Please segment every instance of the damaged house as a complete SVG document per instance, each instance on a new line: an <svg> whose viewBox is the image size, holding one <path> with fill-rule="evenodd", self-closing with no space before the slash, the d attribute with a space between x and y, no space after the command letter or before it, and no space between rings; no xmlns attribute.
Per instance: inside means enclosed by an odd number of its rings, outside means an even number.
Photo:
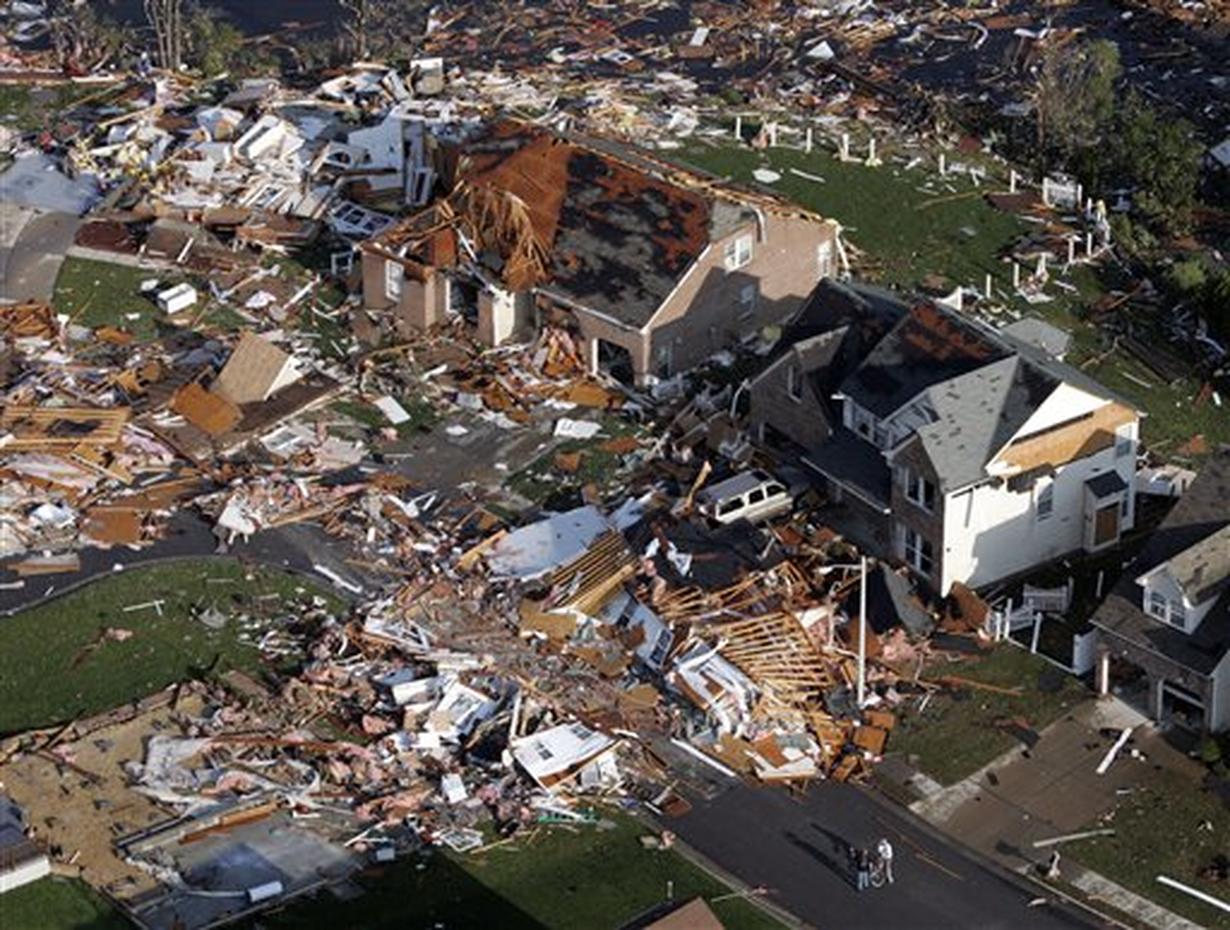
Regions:
<svg viewBox="0 0 1230 930"><path fill-rule="evenodd" d="M908 566L942 595L956 582L977 588L1005 579L1070 553L1099 551L1114 545L1135 520L1134 489L1140 413L1087 376L1052 357L1010 326L997 331L929 302L911 306L874 289L822 282L790 327L776 357L751 385L751 425L767 443L787 438L822 480L850 536Z"/></svg>
<svg viewBox="0 0 1230 930"><path fill-rule="evenodd" d="M503 121L461 147L441 147L442 177L453 179L445 197L361 245L364 307L372 314L391 313L399 330L424 330L460 313L474 322L480 339L494 346L531 332L543 322L561 326L572 334L589 368L640 384L670 377L768 324L780 322L796 311L817 280L839 271L838 225L766 195L731 190L610 143L561 136L523 124Z"/></svg>
<svg viewBox="0 0 1230 930"><path fill-rule="evenodd" d="M1091 620L1102 638L1097 682L1103 694L1113 689L1128 699L1136 697L1154 720L1180 723L1199 731L1222 731L1230 727L1230 507L1230 456L1224 453L1210 459L1185 494L1150 537L1134 563L1129 566Z"/></svg>

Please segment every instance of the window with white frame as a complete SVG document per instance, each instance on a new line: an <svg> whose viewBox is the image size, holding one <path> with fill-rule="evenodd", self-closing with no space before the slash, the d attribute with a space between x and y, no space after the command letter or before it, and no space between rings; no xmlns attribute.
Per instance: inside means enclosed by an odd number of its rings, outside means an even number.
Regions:
<svg viewBox="0 0 1230 930"><path fill-rule="evenodd" d="M856 432L865 438L872 439L874 429L878 421L870 414L861 408L853 405L852 414L852 423Z"/></svg>
<svg viewBox="0 0 1230 930"><path fill-rule="evenodd" d="M745 266L751 261L753 249L753 236L749 233L728 241L724 244L724 267L728 272Z"/></svg>
<svg viewBox="0 0 1230 930"><path fill-rule="evenodd" d="M1122 458L1135 453L1135 441L1132 436L1132 424L1125 424L1120 426L1116 430L1116 441L1115 452L1116 458Z"/></svg>
<svg viewBox="0 0 1230 930"><path fill-rule="evenodd" d="M787 392L792 399L797 402L801 402L803 398L802 383L802 372L798 365L791 364L787 370Z"/></svg>
<svg viewBox="0 0 1230 930"><path fill-rule="evenodd" d="M1169 598L1159 590L1149 588L1146 602L1146 611L1150 616L1181 629L1186 629L1187 618L1185 605L1180 601Z"/></svg>
<svg viewBox="0 0 1230 930"><path fill-rule="evenodd" d="M831 241L827 240L817 245L817 272L819 278L831 277L833 273L833 245Z"/></svg>
<svg viewBox="0 0 1230 930"><path fill-rule="evenodd" d="M745 319L753 315L756 309L758 293L758 287L757 283L753 282L742 286L740 293L739 308L739 315L740 319Z"/></svg>
<svg viewBox="0 0 1230 930"><path fill-rule="evenodd" d="M936 492L936 486L920 474L908 468L905 473L905 494L908 500L929 512L933 511L935 506Z"/></svg>
<svg viewBox="0 0 1230 930"><path fill-rule="evenodd" d="M388 260L385 267L385 280L386 296L391 300L400 300L404 275L404 268L396 261Z"/></svg>
<svg viewBox="0 0 1230 930"><path fill-rule="evenodd" d="M1048 476L1043 476L1036 481L1034 489L1035 493L1035 507L1036 521L1041 522L1047 520L1054 514L1054 486L1053 479Z"/></svg>
<svg viewBox="0 0 1230 930"><path fill-rule="evenodd" d="M933 568L933 550L930 542L912 529L905 527L904 536L904 553L907 563L913 568L925 576L930 576Z"/></svg>

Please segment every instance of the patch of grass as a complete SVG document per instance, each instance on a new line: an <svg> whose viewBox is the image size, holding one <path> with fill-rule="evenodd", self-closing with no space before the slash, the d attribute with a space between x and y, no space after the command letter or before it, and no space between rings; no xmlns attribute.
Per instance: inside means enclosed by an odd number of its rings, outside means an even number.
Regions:
<svg viewBox="0 0 1230 930"><path fill-rule="evenodd" d="M540 504L557 495L568 495L591 483L602 489L609 485L624 462L625 456L604 450L600 447L611 439L636 433L636 426L615 416L604 416L602 422L602 431L593 439L563 441L521 470L510 476L504 483L508 490L536 504ZM557 454L567 454L582 452L579 468L570 474L555 467Z"/></svg>
<svg viewBox="0 0 1230 930"><path fill-rule="evenodd" d="M1148 414L1141 424L1142 441L1165 458L1174 458L1177 448L1199 434L1204 436L1210 448L1230 441L1230 408L1218 407L1210 400L1197 405L1194 401L1201 387L1192 379L1183 379L1173 384L1166 384L1141 364L1121 351L1100 363L1084 369L1104 385L1131 401ZM1151 386L1146 387L1131 378L1135 378Z"/></svg>
<svg viewBox="0 0 1230 930"><path fill-rule="evenodd" d="M204 559L132 569L112 575L53 601L0 620L0 733L13 732L97 713L147 695L188 677L234 668L255 672L262 662L258 650L247 642L236 614L270 618L289 611L293 603L315 593L324 597L333 611L341 608L341 600L303 578L271 569L249 569L230 559ZM191 609L212 607L233 616L222 630L213 631L192 617ZM131 629L133 635L122 643L102 636L107 628ZM161 616L154 608L125 612L124 607L163 599Z"/></svg>
<svg viewBox="0 0 1230 930"><path fill-rule="evenodd" d="M0 84L0 114L6 124L20 131L25 132L43 128L87 98L98 100L106 97L108 91L119 86L101 87L96 84L78 84L65 83L52 88L37 88L26 85Z"/></svg>
<svg viewBox="0 0 1230 930"><path fill-rule="evenodd" d="M426 398L404 396L397 399L410 417L408 421L396 426L399 437L407 438L423 430L429 430L439 422L440 417L434 406ZM330 405L331 409L371 429L381 429L391 426L382 412L372 404L356 400L339 400Z"/></svg>
<svg viewBox="0 0 1230 930"><path fill-rule="evenodd" d="M296 322L299 330L316 334L315 345L324 356L335 361L343 362L349 357L347 350L351 342L351 335L347 325L336 318L315 312L311 307L303 306Z"/></svg>
<svg viewBox="0 0 1230 930"><path fill-rule="evenodd" d="M1221 798L1171 770L1151 771L1147 784L1122 798L1107 825L1114 827L1115 835L1065 844L1063 853L1106 877L1207 928L1230 928L1230 915L1156 881L1157 875L1164 875L1226 901L1225 886L1201 879L1199 872L1217 856L1227 854L1226 838L1230 835L1230 811ZM1201 829L1202 824L1210 824L1212 829Z"/></svg>
<svg viewBox="0 0 1230 930"><path fill-rule="evenodd" d="M583 828L573 832L561 830L539 833L533 841L495 849L478 856L433 855L421 870L413 859L367 875L361 880L368 891L363 897L343 902L324 896L258 919L268 930L331 930L335 927L361 927L370 930L431 926L555 930L618 927L665 900L667 884L672 882L675 900L705 897L726 926L743 930L769 930L783 926L756 906L742 899L711 900L731 893L730 889L673 851L643 850L637 837L650 831L632 818L616 814L612 829Z"/></svg>
<svg viewBox="0 0 1230 930"><path fill-rule="evenodd" d="M159 324L163 322L163 316L153 298L140 292L141 281L157 278L165 288L180 282L178 278L148 269L137 268L115 263L69 257L62 263L51 303L57 311L69 315L71 321L89 327L108 325L129 331L139 340L151 340L157 336ZM128 318L131 313L137 316L133 319Z"/></svg>
<svg viewBox="0 0 1230 930"><path fill-rule="evenodd" d="M1012 734L996 727L997 722L1022 717L1038 732L1089 695L1084 686L1042 659L1012 645L1002 645L987 654L958 663L936 662L924 669L923 679L952 675L1007 688L1021 687L1022 693L1017 696L969 688L933 694L921 716L912 702L903 713L890 738L888 749L893 753L916 757L917 767L944 785L956 783L1020 743ZM1038 687L1041 674L1063 676L1059 690L1047 692Z"/></svg>
<svg viewBox="0 0 1230 930"><path fill-rule="evenodd" d="M923 190L934 174L924 169L908 171L886 159L883 165L873 168L857 163L841 163L833 154L818 149L809 154L790 149L774 149L762 152L729 144L713 147L696 143L682 150L681 160L720 176L728 176L737 182L754 183L752 170L766 167L782 175L780 179L767 187L816 212L841 222L846 238L868 254L880 267L879 280L914 288L926 275L939 274L958 284L981 288L987 272L1005 281L1008 271L998 255L1027 228L1018 218L991 207L966 177L951 177L954 193L935 185L934 193ZM823 183L792 173L791 169L824 178Z"/></svg>
<svg viewBox="0 0 1230 930"><path fill-rule="evenodd" d="M103 898L82 881L57 877L49 877L6 893L0 900L0 927L16 930L131 930L132 925Z"/></svg>
<svg viewBox="0 0 1230 930"><path fill-rule="evenodd" d="M6 125L22 131L31 129L39 124L31 121L33 112L31 88L25 85L7 84L0 84L0 117Z"/></svg>

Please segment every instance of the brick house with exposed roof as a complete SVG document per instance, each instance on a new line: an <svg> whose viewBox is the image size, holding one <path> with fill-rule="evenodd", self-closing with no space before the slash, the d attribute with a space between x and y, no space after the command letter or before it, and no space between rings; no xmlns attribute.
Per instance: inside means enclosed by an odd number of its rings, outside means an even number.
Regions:
<svg viewBox="0 0 1230 930"><path fill-rule="evenodd" d="M425 330L460 312L474 321L480 340L493 345L531 333L546 321L571 331L588 366L643 384L687 369L735 341L794 314L820 277L837 274L839 259L838 225L772 196L739 190L666 164L626 146L556 134L525 124L501 121L479 137L443 151L441 176L451 179L448 195L361 246L364 307L376 314L389 312L405 330Z"/></svg>

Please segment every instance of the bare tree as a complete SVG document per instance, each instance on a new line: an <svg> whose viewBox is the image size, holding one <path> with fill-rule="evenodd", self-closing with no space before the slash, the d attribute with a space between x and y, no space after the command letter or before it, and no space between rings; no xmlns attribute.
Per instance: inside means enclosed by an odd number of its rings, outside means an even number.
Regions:
<svg viewBox="0 0 1230 930"><path fill-rule="evenodd" d="M1122 71L1117 45L1107 39L1071 45L1049 45L1044 48L1035 86L1036 136L1038 155L1044 158L1053 152L1065 160L1078 150L1099 144L1101 132L1115 111L1116 83Z"/></svg>
<svg viewBox="0 0 1230 930"><path fill-rule="evenodd" d="M380 0L337 0L343 11L343 17L340 26L350 48L358 59L363 60L367 58L375 13L375 8Z"/></svg>
<svg viewBox="0 0 1230 930"><path fill-rule="evenodd" d="M426 0L337 0L343 12L340 28L345 52L360 60L385 57L397 52L405 53L412 50L423 32L424 16L429 4Z"/></svg>
<svg viewBox="0 0 1230 930"><path fill-rule="evenodd" d="M158 50L158 58L164 68L178 72L183 59L184 31L183 0L144 0L144 8L147 20L154 32Z"/></svg>
<svg viewBox="0 0 1230 930"><path fill-rule="evenodd" d="M97 13L94 7L87 4L78 5L69 0L52 0L47 5L50 42L60 67L71 73L88 73L103 67L126 47L125 33L116 24Z"/></svg>

